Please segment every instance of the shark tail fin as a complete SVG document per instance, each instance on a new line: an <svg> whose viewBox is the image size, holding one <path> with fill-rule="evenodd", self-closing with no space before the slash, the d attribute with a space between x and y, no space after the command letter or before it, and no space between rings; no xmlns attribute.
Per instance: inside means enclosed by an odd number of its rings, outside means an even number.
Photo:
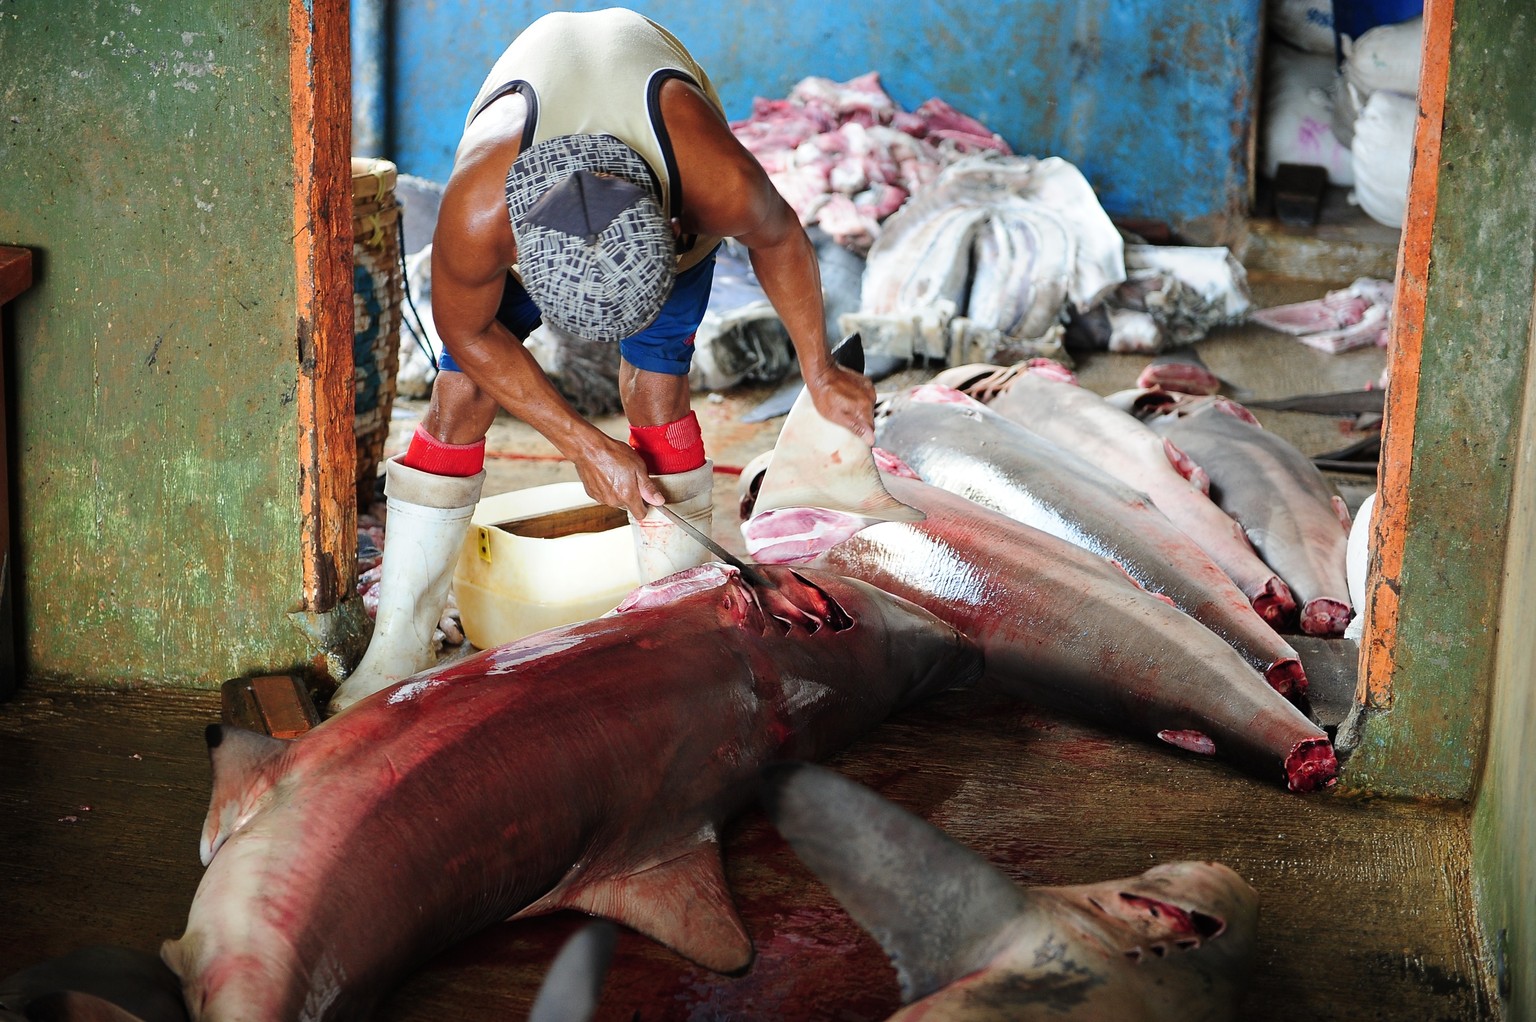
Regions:
<svg viewBox="0 0 1536 1022"><path fill-rule="evenodd" d="M550 967L532 1006L527 1022L588 1022L595 1015L616 939L616 927L605 921L594 921L583 926L567 940Z"/></svg>
<svg viewBox="0 0 1536 1022"><path fill-rule="evenodd" d="M276 774L275 765L290 749L289 742L228 725L217 724L208 726L205 733L213 769L212 795L201 838L200 851L202 862L206 866L220 846L259 809L271 789Z"/></svg>
<svg viewBox="0 0 1536 1022"><path fill-rule="evenodd" d="M912 1002L985 965L996 951L1003 929L1025 908L1027 896L1008 877L928 823L830 769L803 763L784 763L765 769L762 798L770 818L802 861L825 883L849 914L882 945L897 971L905 1001Z"/></svg>

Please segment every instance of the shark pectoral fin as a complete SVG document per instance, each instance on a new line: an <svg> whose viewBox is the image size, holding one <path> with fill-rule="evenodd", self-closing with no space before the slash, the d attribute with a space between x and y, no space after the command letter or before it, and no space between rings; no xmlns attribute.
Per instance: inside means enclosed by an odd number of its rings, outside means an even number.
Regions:
<svg viewBox="0 0 1536 1022"><path fill-rule="evenodd" d="M985 860L924 821L834 771L809 764L788 763L766 769L763 798L768 814L797 855L827 886L852 917L881 944L898 972L904 999L909 1003L985 966L995 954L1007 928L1029 905L1028 896Z"/></svg>
<svg viewBox="0 0 1536 1022"><path fill-rule="evenodd" d="M639 872L578 885L546 908L572 908L619 922L659 942L706 969L727 974L740 972L750 965L755 952L726 885L718 843L710 838Z"/></svg>
<svg viewBox="0 0 1536 1022"><path fill-rule="evenodd" d="M793 406L776 442L771 462L762 478L753 509L755 514L790 507L817 507L858 516L872 523L885 521L922 522L925 513L894 498L884 487L871 449L852 432L821 417L806 391Z"/></svg>
<svg viewBox="0 0 1536 1022"><path fill-rule="evenodd" d="M273 765L289 751L292 743L254 732L225 725L210 725L205 731L213 772L212 795L201 838L200 849L203 865L207 865L223 842L253 814L271 789L275 775Z"/></svg>

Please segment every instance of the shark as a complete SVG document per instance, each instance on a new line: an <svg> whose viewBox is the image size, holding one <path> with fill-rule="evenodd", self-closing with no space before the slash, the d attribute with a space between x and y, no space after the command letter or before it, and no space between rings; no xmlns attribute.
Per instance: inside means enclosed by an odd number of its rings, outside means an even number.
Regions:
<svg viewBox="0 0 1536 1022"><path fill-rule="evenodd" d="M895 710L946 687L972 685L981 673L976 644L911 602L855 580L812 569L763 567L768 586L751 585L733 568L714 562L639 587L610 615L546 631L422 673L363 699L288 742L218 724L208 730L214 789L199 845L205 868L180 937L163 945L162 957L180 979L191 1018L208 1022L310 1022L367 1017L403 974L460 939L502 921L571 909L628 926L710 970L735 974L750 965L754 951L724 881L720 830L753 797L760 768L779 759L821 759L849 745Z"/></svg>

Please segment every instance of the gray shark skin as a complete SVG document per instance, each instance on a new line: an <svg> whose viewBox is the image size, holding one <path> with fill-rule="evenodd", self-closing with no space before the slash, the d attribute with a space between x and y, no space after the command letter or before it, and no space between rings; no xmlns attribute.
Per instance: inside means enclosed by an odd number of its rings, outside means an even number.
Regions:
<svg viewBox="0 0 1536 1022"><path fill-rule="evenodd" d="M1272 624L1283 625L1295 615L1295 599L1276 572L1260 558L1239 526L1209 498L1203 473L1174 444L1153 432L1146 424L1077 384L1072 376L1059 366L1027 364L1007 380L1005 387L985 402L992 410L1072 452L1148 496L1167 517L1200 545L1250 599L1258 613Z"/></svg>
<svg viewBox="0 0 1536 1022"><path fill-rule="evenodd" d="M177 978L154 954L122 947L89 946L24 969L0 981L0 1022L186 1022L188 1016Z"/></svg>
<svg viewBox="0 0 1536 1022"><path fill-rule="evenodd" d="M996 868L931 825L834 771L806 764L780 764L766 769L762 795L768 814L796 854L892 958L906 1005L889 1022L1101 1022L1222 1022L1232 1019L1255 952L1258 894L1232 870L1215 862L1174 862L1159 865L1138 876L1079 886L1020 888Z"/></svg>
<svg viewBox="0 0 1536 1022"><path fill-rule="evenodd" d="M1221 568L1143 494L1063 448L1006 419L958 391L934 384L907 389L883 402L877 422L877 443L911 467L924 480L1114 561L1147 590L1161 594L1226 640L1280 692L1288 697L1305 695L1307 679L1297 654L1263 618Z"/></svg>
<svg viewBox="0 0 1536 1022"><path fill-rule="evenodd" d="M1146 422L1155 432L1176 444L1201 466L1210 480L1212 499L1241 525L1252 546L1286 583L1297 600L1300 630L1309 635L1342 636L1353 615L1346 575L1345 556L1350 520L1343 500L1310 458L1288 441L1258 424L1246 409L1224 398L1183 398Z"/></svg>
<svg viewBox="0 0 1536 1022"><path fill-rule="evenodd" d="M192 901L185 933L161 952L180 978L194 1020L283 1022L364 1017L405 972L460 939L498 921L570 908L621 922L713 971L736 972L750 964L753 950L725 886L717 831L752 797L760 767L779 758L818 759L841 749L909 701L979 676L979 653L971 642L918 607L861 583L824 573L768 568L773 588L757 590L724 565L710 564L640 587L610 616L544 632L421 674L366 698L289 743L218 726L209 730L215 783L201 846L207 869Z"/></svg>

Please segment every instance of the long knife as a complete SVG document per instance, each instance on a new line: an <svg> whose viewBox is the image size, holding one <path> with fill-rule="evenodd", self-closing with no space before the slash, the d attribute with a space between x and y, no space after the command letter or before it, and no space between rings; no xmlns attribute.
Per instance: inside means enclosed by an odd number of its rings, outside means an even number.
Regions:
<svg viewBox="0 0 1536 1022"><path fill-rule="evenodd" d="M753 585L765 588L776 588L776 584L755 569L746 564L713 539L698 529L666 505L652 505L676 525L691 536L723 562L737 569L746 580Z"/></svg>

